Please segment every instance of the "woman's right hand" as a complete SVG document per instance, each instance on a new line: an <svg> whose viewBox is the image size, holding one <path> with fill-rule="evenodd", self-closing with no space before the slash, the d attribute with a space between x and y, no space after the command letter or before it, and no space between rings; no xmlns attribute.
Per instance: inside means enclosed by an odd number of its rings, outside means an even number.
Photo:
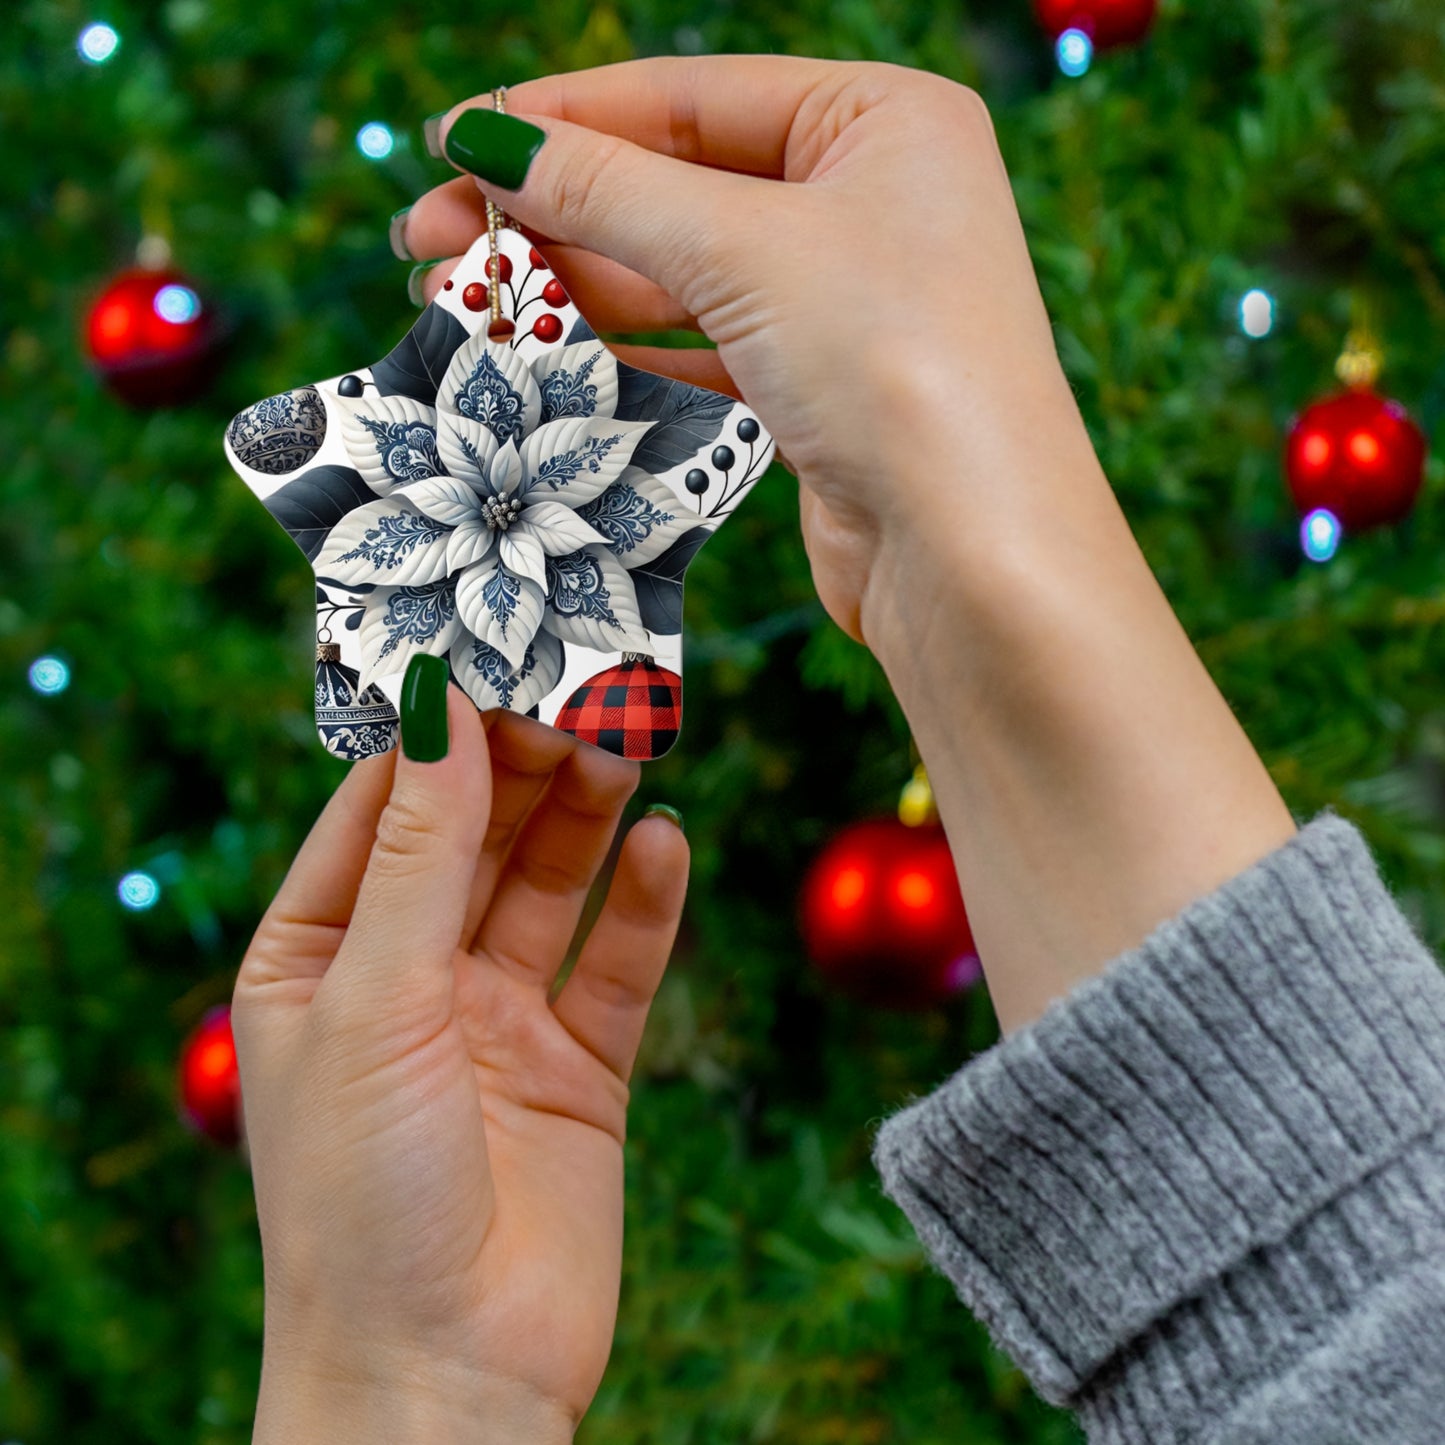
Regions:
<svg viewBox="0 0 1445 1445"><path fill-rule="evenodd" d="M548 135L516 193L465 175L421 197L405 221L405 243L413 256L459 256L485 228L484 191L544 244L549 260L594 328L619 333L698 327L718 351L617 347L632 363L740 396L757 411L802 484L803 531L819 595L832 617L855 638L871 633L867 595L890 548L902 567L914 566L920 541L950 520L978 529L993 511L1003 536L1016 531L1009 509L1042 497L1040 480L1083 466L1102 480L1058 358L989 115L976 93L936 76L895 66L755 56L644 60L528 82L508 91L507 112L539 124ZM442 139L465 108L493 105L485 94L454 108L441 122ZM441 264L425 274L429 299L451 268Z"/></svg>

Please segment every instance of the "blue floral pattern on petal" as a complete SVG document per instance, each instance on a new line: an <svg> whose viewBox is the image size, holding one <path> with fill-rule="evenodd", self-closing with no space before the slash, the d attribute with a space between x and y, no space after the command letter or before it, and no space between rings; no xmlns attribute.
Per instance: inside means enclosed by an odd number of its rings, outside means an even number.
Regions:
<svg viewBox="0 0 1445 1445"><path fill-rule="evenodd" d="M495 619L505 639L508 625L515 613L521 593L521 580L499 565L493 576L484 583L481 592L482 600Z"/></svg>
<svg viewBox="0 0 1445 1445"><path fill-rule="evenodd" d="M455 408L458 413L487 427L503 445L510 440L520 440L524 430L524 398L505 378L490 355L484 353L473 368L464 385L454 396Z"/></svg>
<svg viewBox="0 0 1445 1445"><path fill-rule="evenodd" d="M389 636L378 653L378 658L386 658L404 641L409 640L421 646L439 634L453 619L456 610L455 583L449 579L427 586L415 587L401 586L388 598L383 622Z"/></svg>
<svg viewBox="0 0 1445 1445"><path fill-rule="evenodd" d="M421 422L379 422L355 412L356 419L374 438L379 456L389 475L401 484L446 474L438 455L434 429Z"/></svg>
<svg viewBox="0 0 1445 1445"><path fill-rule="evenodd" d="M474 638L472 661L481 677L494 688L503 708L510 708L518 686L529 677L536 667L537 658L534 646L529 643L520 667L513 671L503 655L480 640Z"/></svg>
<svg viewBox="0 0 1445 1445"><path fill-rule="evenodd" d="M573 373L560 368L549 373L540 384L542 403L541 423L569 417L586 417L594 415L597 405L598 387L588 379L602 353L598 351L591 356Z"/></svg>
<svg viewBox="0 0 1445 1445"><path fill-rule="evenodd" d="M605 583L601 567L596 558L583 549L548 561L548 602L559 615L588 617L615 627L621 627L611 607L611 594Z"/></svg>
<svg viewBox="0 0 1445 1445"><path fill-rule="evenodd" d="M595 473L601 470L600 463L622 439L622 434L615 434L609 437L589 437L581 446L566 452L557 453L545 460L537 470L532 486L548 486L555 491L561 491L585 469Z"/></svg>
<svg viewBox="0 0 1445 1445"><path fill-rule="evenodd" d="M422 514L410 512L399 512L379 516L356 547L339 557L338 561L364 560L379 570L392 570L411 557L418 547L445 540L450 534L450 528Z"/></svg>
<svg viewBox="0 0 1445 1445"><path fill-rule="evenodd" d="M661 509L625 482L617 482L592 501L577 508L577 515L606 537L619 554L632 551L649 536L656 527L674 522L677 515Z"/></svg>

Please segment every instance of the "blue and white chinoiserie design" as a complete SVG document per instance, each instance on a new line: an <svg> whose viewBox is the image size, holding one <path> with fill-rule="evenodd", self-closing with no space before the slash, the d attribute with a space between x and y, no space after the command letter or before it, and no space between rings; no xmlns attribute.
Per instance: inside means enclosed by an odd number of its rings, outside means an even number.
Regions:
<svg viewBox="0 0 1445 1445"><path fill-rule="evenodd" d="M485 238L474 247L401 344L376 364L248 408L226 434L231 463L311 560L316 577L318 633L336 639L362 693L379 692L395 705L406 666L417 652L447 657L452 677L481 709L500 707L533 713L552 725L577 687L629 654L643 654L680 674L683 576L690 561L766 469L774 447L755 416L732 398L627 366L594 336L527 240L505 228L499 235L503 309L516 328L502 341L487 335ZM288 438L266 432L266 418L295 432L299 405L287 401L309 393L325 408L311 465L282 477L274 458L291 455Z"/></svg>
<svg viewBox="0 0 1445 1445"><path fill-rule="evenodd" d="M340 663L341 649L336 643L317 643L315 714L319 734L328 752L349 760L356 760L389 751L398 741L399 718L396 709L378 687L360 689L358 673Z"/></svg>

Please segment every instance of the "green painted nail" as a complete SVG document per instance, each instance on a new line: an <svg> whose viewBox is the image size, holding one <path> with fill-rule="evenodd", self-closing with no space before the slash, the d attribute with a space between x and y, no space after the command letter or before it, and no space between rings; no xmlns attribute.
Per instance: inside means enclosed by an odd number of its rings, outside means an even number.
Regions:
<svg viewBox="0 0 1445 1445"><path fill-rule="evenodd" d="M407 758L422 762L436 761L446 756L449 744L447 710L448 662L443 658L421 653L412 656L402 684L400 713L402 750Z"/></svg>
<svg viewBox="0 0 1445 1445"><path fill-rule="evenodd" d="M546 133L535 125L491 109L473 108L463 112L451 126L445 141L446 157L456 165L503 189L516 190L522 186L532 162L546 138Z"/></svg>
<svg viewBox="0 0 1445 1445"><path fill-rule="evenodd" d="M646 808L644 816L649 817L655 815L664 816L676 826L680 831L685 832L683 818L680 812L675 808L662 803L653 803Z"/></svg>
<svg viewBox="0 0 1445 1445"><path fill-rule="evenodd" d="M422 279L426 272L438 264L441 258L425 261L415 266L409 274L407 284L407 295L412 304L418 307L423 307L426 303L425 296L421 285Z"/></svg>
<svg viewBox="0 0 1445 1445"><path fill-rule="evenodd" d="M394 255L401 261L411 261L415 260L407 248L405 237L406 219L412 207L406 206L395 212L389 220L389 243Z"/></svg>
<svg viewBox="0 0 1445 1445"><path fill-rule="evenodd" d="M440 136L440 125L447 112L443 111L425 118L422 128L425 147L428 153L436 159L444 159Z"/></svg>

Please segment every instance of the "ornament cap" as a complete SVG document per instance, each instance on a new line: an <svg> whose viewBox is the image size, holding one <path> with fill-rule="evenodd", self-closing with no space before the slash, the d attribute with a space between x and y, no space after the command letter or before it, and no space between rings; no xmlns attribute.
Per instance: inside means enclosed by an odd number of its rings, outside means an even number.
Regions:
<svg viewBox="0 0 1445 1445"><path fill-rule="evenodd" d="M916 827L936 824L940 819L925 765L918 763L911 778L904 786L901 792L898 805L898 819L907 826Z"/></svg>
<svg viewBox="0 0 1445 1445"><path fill-rule="evenodd" d="M338 663L341 658L341 650L340 645L334 642L318 642L316 646L316 662L321 663Z"/></svg>
<svg viewBox="0 0 1445 1445"><path fill-rule="evenodd" d="M1335 373L1341 383L1353 389L1368 389L1373 387L1383 367L1383 354L1378 343L1368 331L1356 329L1348 334L1344 348L1335 365Z"/></svg>

